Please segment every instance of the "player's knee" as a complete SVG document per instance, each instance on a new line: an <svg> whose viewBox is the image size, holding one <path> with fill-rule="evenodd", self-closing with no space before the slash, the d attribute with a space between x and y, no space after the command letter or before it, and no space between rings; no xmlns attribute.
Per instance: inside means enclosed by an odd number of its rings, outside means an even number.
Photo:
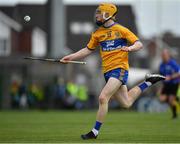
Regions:
<svg viewBox="0 0 180 144"><path fill-rule="evenodd" d="M126 101L123 105L124 108L128 109L132 106L132 102L127 101L127 103Z"/></svg>
<svg viewBox="0 0 180 144"><path fill-rule="evenodd" d="M167 102L167 96L161 95L159 97L160 102Z"/></svg>
<svg viewBox="0 0 180 144"><path fill-rule="evenodd" d="M100 95L99 99L99 103L102 104L108 103L107 97L104 95Z"/></svg>

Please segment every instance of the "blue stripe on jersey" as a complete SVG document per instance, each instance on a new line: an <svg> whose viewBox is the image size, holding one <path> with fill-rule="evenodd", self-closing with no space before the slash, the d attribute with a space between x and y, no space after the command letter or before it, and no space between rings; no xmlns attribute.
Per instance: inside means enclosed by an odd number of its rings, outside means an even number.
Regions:
<svg viewBox="0 0 180 144"><path fill-rule="evenodd" d="M114 50L119 49L123 46L127 46L127 40L125 39L114 39L116 40L111 40L100 42L100 44L103 52L104 51L110 51Z"/></svg>

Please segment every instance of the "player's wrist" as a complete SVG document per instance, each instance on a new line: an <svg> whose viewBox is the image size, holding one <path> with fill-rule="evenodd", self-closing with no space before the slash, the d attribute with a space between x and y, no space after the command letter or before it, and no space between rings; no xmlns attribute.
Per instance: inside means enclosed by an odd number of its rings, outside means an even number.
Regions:
<svg viewBox="0 0 180 144"><path fill-rule="evenodd" d="M70 55L70 60L75 60L77 55L74 53Z"/></svg>
<svg viewBox="0 0 180 144"><path fill-rule="evenodd" d="M129 47L128 48L128 52L129 52L133 51L133 47L131 46Z"/></svg>
<svg viewBox="0 0 180 144"><path fill-rule="evenodd" d="M173 75L171 76L169 76L169 80L172 80L173 79Z"/></svg>

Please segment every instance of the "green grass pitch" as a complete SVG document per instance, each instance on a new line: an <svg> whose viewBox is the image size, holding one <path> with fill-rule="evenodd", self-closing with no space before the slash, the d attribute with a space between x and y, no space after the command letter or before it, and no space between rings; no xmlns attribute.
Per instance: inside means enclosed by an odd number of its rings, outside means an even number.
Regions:
<svg viewBox="0 0 180 144"><path fill-rule="evenodd" d="M92 127L94 125L96 113L95 111L0 111L0 142L7 143L15 142L20 143L26 143L24 142L33 143L35 142L40 143L127 143L125 142L132 143L176 143L176 142L180 143L180 119L172 120L170 117L170 113L151 114L147 113L125 112L117 111L109 111L108 115L105 122L102 127L98 139L92 140L84 141L80 139L80 135L89 131Z"/></svg>

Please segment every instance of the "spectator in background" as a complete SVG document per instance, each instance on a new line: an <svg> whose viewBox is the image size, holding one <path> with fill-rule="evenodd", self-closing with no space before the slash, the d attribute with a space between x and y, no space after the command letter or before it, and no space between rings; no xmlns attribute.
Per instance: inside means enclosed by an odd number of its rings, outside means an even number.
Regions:
<svg viewBox="0 0 180 144"><path fill-rule="evenodd" d="M66 87L67 94L66 97L65 102L66 108L74 108L76 102L78 89L78 85L77 84L73 82L73 80L69 81L68 80Z"/></svg>
<svg viewBox="0 0 180 144"><path fill-rule="evenodd" d="M22 82L19 88L19 97L20 95L19 107L22 109L27 109L28 108L28 104L27 93L27 86Z"/></svg>
<svg viewBox="0 0 180 144"><path fill-rule="evenodd" d="M166 76L166 80L163 82L163 86L160 92L160 101L168 102L169 106L170 105L172 112L173 115L172 116L173 120L175 118L177 118L177 109L178 105L177 98L177 92L180 80L180 69L179 65L176 61L176 60L172 58L168 49L164 49L162 52L162 62L159 67L160 73L161 74L165 76Z"/></svg>
<svg viewBox="0 0 180 144"><path fill-rule="evenodd" d="M12 99L11 104L12 102L12 108L19 108L19 104L20 98L19 91L20 83L19 85L18 81L13 81L10 88L10 94Z"/></svg>
<svg viewBox="0 0 180 144"><path fill-rule="evenodd" d="M66 87L64 79L61 77L56 77L55 80L54 87L53 85L53 90L54 100L55 108L64 108L65 99L66 93Z"/></svg>
<svg viewBox="0 0 180 144"><path fill-rule="evenodd" d="M77 97L75 107L77 109L81 109L85 107L86 105L87 99L88 101L87 87L84 85L78 85Z"/></svg>
<svg viewBox="0 0 180 144"><path fill-rule="evenodd" d="M35 107L41 108L42 103L44 99L44 93L41 87L35 83L32 83L30 86L28 96L28 100L29 106L33 108L33 107L37 108Z"/></svg>

